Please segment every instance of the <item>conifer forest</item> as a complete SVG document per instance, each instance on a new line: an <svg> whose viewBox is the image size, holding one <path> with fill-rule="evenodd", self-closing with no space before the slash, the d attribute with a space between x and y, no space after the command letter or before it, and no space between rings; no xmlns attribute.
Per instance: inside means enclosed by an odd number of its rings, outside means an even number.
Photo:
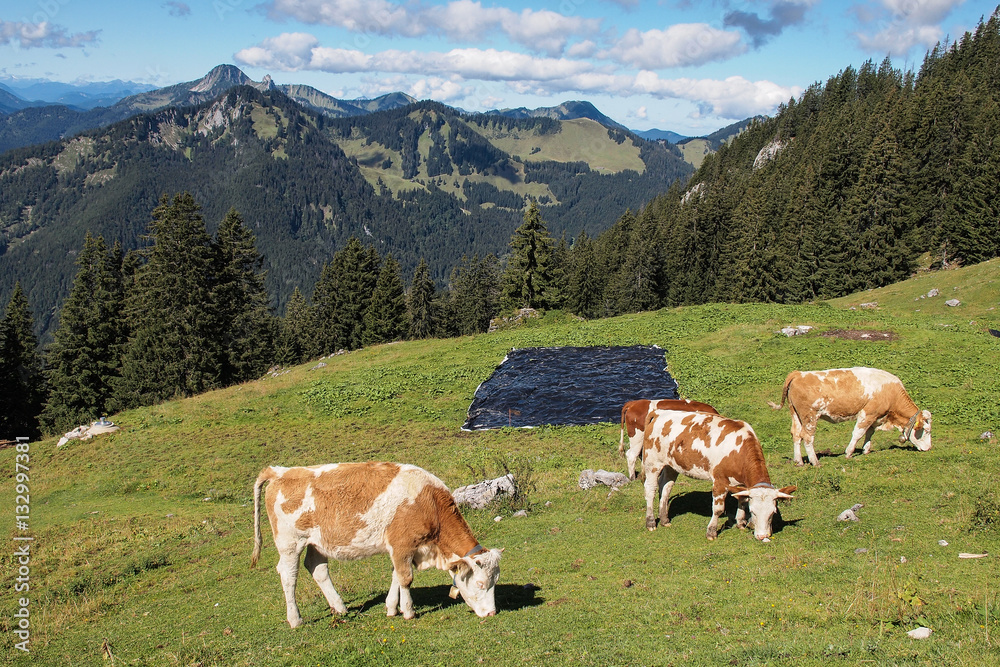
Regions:
<svg viewBox="0 0 1000 667"><path fill-rule="evenodd" d="M614 223L600 230L582 223L588 198L561 212L553 234L546 201L504 193L504 203L477 216L480 233L458 213L455 222L433 217L435 190L396 197L420 217L408 222L341 164L318 152L316 160L339 172L320 196L338 220L384 211L403 237L422 225L502 238L495 243L459 243L445 232L418 248L366 243L364 233L335 234L314 282L302 271L286 272L280 300L265 267L280 260L260 252L254 229L244 223L251 200L227 201L227 188L166 192L153 207L114 211L113 215L138 216L147 229L142 239L113 237L98 225L74 251L76 267L52 316L38 312L26 296L29 276L11 282L0 323L0 365L7 382L0 396L0 438L57 432L120 410L259 378L271 367L299 363L331 353L402 339L474 334L485 331L494 317L525 307L566 311L587 319L707 302L805 302L832 298L906 279L919 269L973 264L1000 256L1000 17L996 13L973 32L929 51L917 71L897 70L889 59L843 70L783 105L773 117L754 119L743 132L708 156L690 178L678 172L641 206L616 210ZM506 159L474 136L451 130L464 152L446 152L442 133L426 168L436 176L489 163L499 170ZM5 203L13 207L14 189L52 188L26 171L5 184ZM310 208L297 217L303 224L323 226L324 211ZM559 176L562 196L591 176ZM487 185L464 185L469 201L493 194ZM307 187L273 173L278 191ZM500 208L516 211L516 230L503 224ZM351 132L346 123L329 122L328 132ZM280 262L292 262L300 245L292 245ZM38 317L52 320L42 337ZM6 153L10 163L23 148Z"/></svg>

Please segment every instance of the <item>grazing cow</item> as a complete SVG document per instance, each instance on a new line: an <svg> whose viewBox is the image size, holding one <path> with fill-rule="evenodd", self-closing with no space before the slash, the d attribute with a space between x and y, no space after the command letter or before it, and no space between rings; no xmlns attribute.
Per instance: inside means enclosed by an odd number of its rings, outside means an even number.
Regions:
<svg viewBox="0 0 1000 667"><path fill-rule="evenodd" d="M746 527L748 510L757 540L769 538L772 532L771 524L779 499L791 499L796 486L776 489L771 483L759 440L749 424L710 413L662 410L651 410L647 418L643 446L643 464L645 475L646 527L654 531L658 523L654 508L658 486L660 491L659 518L660 525L669 526L668 503L673 484L681 473L693 478L711 480L713 497L712 514L707 531L708 540L717 538L719 518L724 514L726 493L732 493L738 502L736 525L742 529ZM662 471L665 483L660 487L659 478Z"/></svg>
<svg viewBox="0 0 1000 667"><path fill-rule="evenodd" d="M624 404L621 414L621 430L619 454L626 456L627 466L627 473L630 480L636 478L635 465L637 458L641 457L642 452L643 434L648 413L651 409L670 410L697 411L718 414L716 409L708 404L686 399L671 399L651 400L641 399L630 401ZM629 446L626 454L625 443L625 433L628 434Z"/></svg>
<svg viewBox="0 0 1000 667"><path fill-rule="evenodd" d="M814 447L815 430L819 419L835 423L857 418L851 440L846 449L845 456L851 458L859 443L863 443L863 453L868 454L875 429L888 430L896 428L902 431L900 442L910 441L919 451L931 450L931 412L918 408L907 393L898 377L885 371L872 368L856 367L818 371L791 371L785 381L780 405L768 401L773 409L781 409L788 402L791 414L791 433L793 440L793 458L796 465L803 465L800 444L804 441L809 462L814 466L819 466Z"/></svg>
<svg viewBox="0 0 1000 667"><path fill-rule="evenodd" d="M265 504L279 558L277 566L285 596L288 623L294 628L303 623L294 598L300 553L306 549L305 564L335 614L348 611L329 578L328 559L353 560L388 552L393 566L392 581L386 601L387 615L392 617L400 610L406 620L415 617L410 590L414 570L432 567L449 571L459 592L479 617L495 616L495 585L498 578L501 549L484 550L473 535L444 483L423 469L407 464L373 462L332 464L289 468L274 466L264 468L254 484L254 545L250 567L258 562L261 545L259 513L261 488L267 481Z"/></svg>

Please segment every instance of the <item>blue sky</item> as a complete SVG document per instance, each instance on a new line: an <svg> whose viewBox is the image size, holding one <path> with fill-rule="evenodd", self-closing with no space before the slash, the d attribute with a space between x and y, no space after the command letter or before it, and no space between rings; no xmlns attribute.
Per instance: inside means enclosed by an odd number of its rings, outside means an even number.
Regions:
<svg viewBox="0 0 1000 667"><path fill-rule="evenodd" d="M474 111L497 108L550 106L566 100L588 100L615 120L633 129L661 128L695 137L752 115L773 113L778 105L846 67L890 57L895 67L918 69L927 50L940 40L959 38L996 9L996 5L964 0L557 0L532 3L515 0L181 0L108 3L92 0L0 0L0 77L37 78L66 82L128 80L163 86L198 79L217 64L234 63L256 81L269 73L276 83L305 83L340 98L372 97L397 90Z"/></svg>

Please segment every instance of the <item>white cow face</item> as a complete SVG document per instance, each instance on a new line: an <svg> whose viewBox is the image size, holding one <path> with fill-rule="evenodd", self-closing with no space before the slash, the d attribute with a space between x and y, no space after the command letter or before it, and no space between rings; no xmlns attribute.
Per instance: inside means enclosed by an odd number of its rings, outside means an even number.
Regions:
<svg viewBox="0 0 1000 667"><path fill-rule="evenodd" d="M500 571L499 565L502 549L492 549L477 554L471 557L464 557L456 561L451 569L454 579L454 584L466 602L478 616L483 617L494 616L496 612L495 597L495 587Z"/></svg>
<svg viewBox="0 0 1000 667"><path fill-rule="evenodd" d="M931 439L931 414L928 410L923 410L916 415L912 429L908 428L904 433L905 437L905 441L908 441L921 451L926 451L930 450L932 446Z"/></svg>
<svg viewBox="0 0 1000 667"><path fill-rule="evenodd" d="M733 494L737 499L745 499L748 504L754 531L755 538L759 540L770 538L772 531L772 521L777 509L777 500L782 499L793 499L792 493L796 490L795 485L779 489L771 487L755 487L737 492Z"/></svg>

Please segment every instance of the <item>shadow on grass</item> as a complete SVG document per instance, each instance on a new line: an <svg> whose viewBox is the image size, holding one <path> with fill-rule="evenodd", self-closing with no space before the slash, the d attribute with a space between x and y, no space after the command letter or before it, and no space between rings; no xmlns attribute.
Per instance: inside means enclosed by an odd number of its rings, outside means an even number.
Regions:
<svg viewBox="0 0 1000 667"><path fill-rule="evenodd" d="M471 609L460 596L456 599L449 598L449 593L451 586L446 584L433 586L412 586L410 590L415 612L418 617L441 610L457 607L473 613ZM497 584L495 588L495 597L498 614L541 605L546 600L537 594L540 588L532 584L521 585L517 584ZM358 608L350 608L350 613L361 615L374 608L385 608L385 594L379 594L369 599Z"/></svg>
<svg viewBox="0 0 1000 667"><path fill-rule="evenodd" d="M707 520L711 517L713 499L711 491L688 491L671 497L668 509L668 517L671 522L679 516L686 514L691 514L703 517ZM737 509L737 500L731 495L726 495L724 519L720 519L719 533L735 527L735 516ZM786 526L794 526L802 519L785 520L781 517L780 504L778 510L772 521L772 534L778 534Z"/></svg>

